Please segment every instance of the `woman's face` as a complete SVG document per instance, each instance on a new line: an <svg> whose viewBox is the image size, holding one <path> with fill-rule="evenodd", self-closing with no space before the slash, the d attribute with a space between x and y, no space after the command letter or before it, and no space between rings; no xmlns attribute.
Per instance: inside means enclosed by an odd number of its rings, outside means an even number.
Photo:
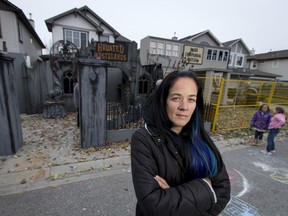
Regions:
<svg viewBox="0 0 288 216"><path fill-rule="evenodd" d="M167 114L169 118L172 123L172 128L170 129L177 133L180 133L182 129L189 121L195 109L198 89L196 83L193 79L186 77L182 77L184 78L179 78L170 89L168 95L166 103L166 108Z"/></svg>

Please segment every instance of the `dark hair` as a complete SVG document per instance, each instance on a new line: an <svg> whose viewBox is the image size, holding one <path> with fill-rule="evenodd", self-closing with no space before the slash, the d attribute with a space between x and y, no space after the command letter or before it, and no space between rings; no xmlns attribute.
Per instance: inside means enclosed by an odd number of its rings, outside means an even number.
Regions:
<svg viewBox="0 0 288 216"><path fill-rule="evenodd" d="M170 89L179 78L190 78L195 81L198 89L196 103L196 107L190 120L182 129L180 134L190 138L189 139L188 143L189 145L190 151L185 151L188 160L186 164L188 165L194 177L198 178L210 176L211 177L217 173L219 167L218 165L222 166L222 161L220 153L207 133L204 128L204 106L202 88L202 82L197 77L195 73L190 71L175 71L170 73L165 77L160 85L149 99L149 113L151 121L150 123L154 124L160 131L163 135L165 130L172 128L172 123L168 116L166 109L166 102Z"/></svg>
<svg viewBox="0 0 288 216"><path fill-rule="evenodd" d="M264 103L259 107L259 111L262 111L263 106L266 105L268 109L267 108L267 112L270 112L270 109L268 104Z"/></svg>
<svg viewBox="0 0 288 216"><path fill-rule="evenodd" d="M285 112L285 110L281 107L276 107L275 109L277 113L281 113L284 114Z"/></svg>

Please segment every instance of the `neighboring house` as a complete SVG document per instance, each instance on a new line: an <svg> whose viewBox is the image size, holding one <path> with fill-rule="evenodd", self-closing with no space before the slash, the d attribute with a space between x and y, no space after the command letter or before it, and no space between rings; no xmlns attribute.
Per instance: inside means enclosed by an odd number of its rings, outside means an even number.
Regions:
<svg viewBox="0 0 288 216"><path fill-rule="evenodd" d="M45 46L39 37L34 28L34 22L31 18L28 20L21 9L16 6L10 2L6 0L1 0L0 3L0 50L5 52L12 53L20 53L24 55L27 62L27 66L31 66L36 59L42 54L42 50Z"/></svg>
<svg viewBox="0 0 288 216"><path fill-rule="evenodd" d="M288 80L288 50L278 50L280 51L276 51L252 55L247 58L248 62L249 68L252 72L253 73L260 71L276 75L278 80Z"/></svg>
<svg viewBox="0 0 288 216"><path fill-rule="evenodd" d="M150 36L145 37L141 40L140 49L140 60L142 65L146 65L154 63L162 64L162 66L165 72L170 72L177 69L192 69L196 71L202 72L211 71L211 70L216 72L226 70L227 68L229 53L229 49L223 46L219 40L208 30L177 40L179 39L175 36L171 39L162 38Z"/></svg>
<svg viewBox="0 0 288 216"><path fill-rule="evenodd" d="M47 75L46 70L47 68L42 58L42 50L45 46L34 29L34 22L31 18L27 19L22 10L7 0L0 0L0 51L5 52L14 59L14 67L20 112L21 113L32 114L41 112L41 107L48 91L48 85L49 74Z"/></svg>
<svg viewBox="0 0 288 216"><path fill-rule="evenodd" d="M251 66L249 69L249 62L247 61L250 56L254 54L254 51L249 49L241 38L225 42L221 43L226 47L230 48L230 54L229 59L228 68L232 70L231 73L230 79L248 79L269 80L275 80L275 79L280 76L276 73L274 73L269 71L257 70L257 67L252 70Z"/></svg>
<svg viewBox="0 0 288 216"><path fill-rule="evenodd" d="M229 78L231 70L227 69L230 49L222 45L220 41L208 30L201 32L178 40L175 36L171 39L148 36L141 40L140 49L140 60L143 66L154 63L161 64L164 71L168 73L174 70L182 69L187 70L192 70L202 77L206 77L204 85L205 85L204 97L206 101L210 102L212 92L219 89L220 77Z"/></svg>

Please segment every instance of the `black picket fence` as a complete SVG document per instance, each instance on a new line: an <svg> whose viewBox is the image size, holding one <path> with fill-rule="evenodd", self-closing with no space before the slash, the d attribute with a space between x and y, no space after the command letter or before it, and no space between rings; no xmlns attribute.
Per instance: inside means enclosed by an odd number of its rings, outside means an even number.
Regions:
<svg viewBox="0 0 288 216"><path fill-rule="evenodd" d="M134 128L138 128L143 125L142 112L142 106L141 104L137 105L130 105L127 107L123 107L121 103L113 102L108 102L107 105L107 113L106 126L107 130L128 129Z"/></svg>
<svg viewBox="0 0 288 216"><path fill-rule="evenodd" d="M144 122L142 117L143 111L143 105L140 104L136 105L130 105L126 108L123 107L121 103L113 102L108 102L107 105L107 115L106 126L107 130L129 129L134 128L138 128L142 126L143 126L143 122ZM216 108L215 106L210 103L205 103L204 106L204 121L206 122L210 122L212 123L214 119Z"/></svg>

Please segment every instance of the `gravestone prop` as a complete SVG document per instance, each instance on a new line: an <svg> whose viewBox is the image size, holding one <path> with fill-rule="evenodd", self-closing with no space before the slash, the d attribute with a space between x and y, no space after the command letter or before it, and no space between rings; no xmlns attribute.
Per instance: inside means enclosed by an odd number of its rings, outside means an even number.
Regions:
<svg viewBox="0 0 288 216"><path fill-rule="evenodd" d="M15 74L14 70L13 59L5 54L0 52L0 156L15 154L20 147L22 146L23 142L22 130L21 126L19 106L17 94Z"/></svg>
<svg viewBox="0 0 288 216"><path fill-rule="evenodd" d="M106 143L106 103L107 103L106 99L107 91L106 93L107 77L107 68L110 62L94 59L96 58L89 58L85 59L83 58L78 60L79 75L80 99L80 116L81 146L82 148L95 147L103 147Z"/></svg>

